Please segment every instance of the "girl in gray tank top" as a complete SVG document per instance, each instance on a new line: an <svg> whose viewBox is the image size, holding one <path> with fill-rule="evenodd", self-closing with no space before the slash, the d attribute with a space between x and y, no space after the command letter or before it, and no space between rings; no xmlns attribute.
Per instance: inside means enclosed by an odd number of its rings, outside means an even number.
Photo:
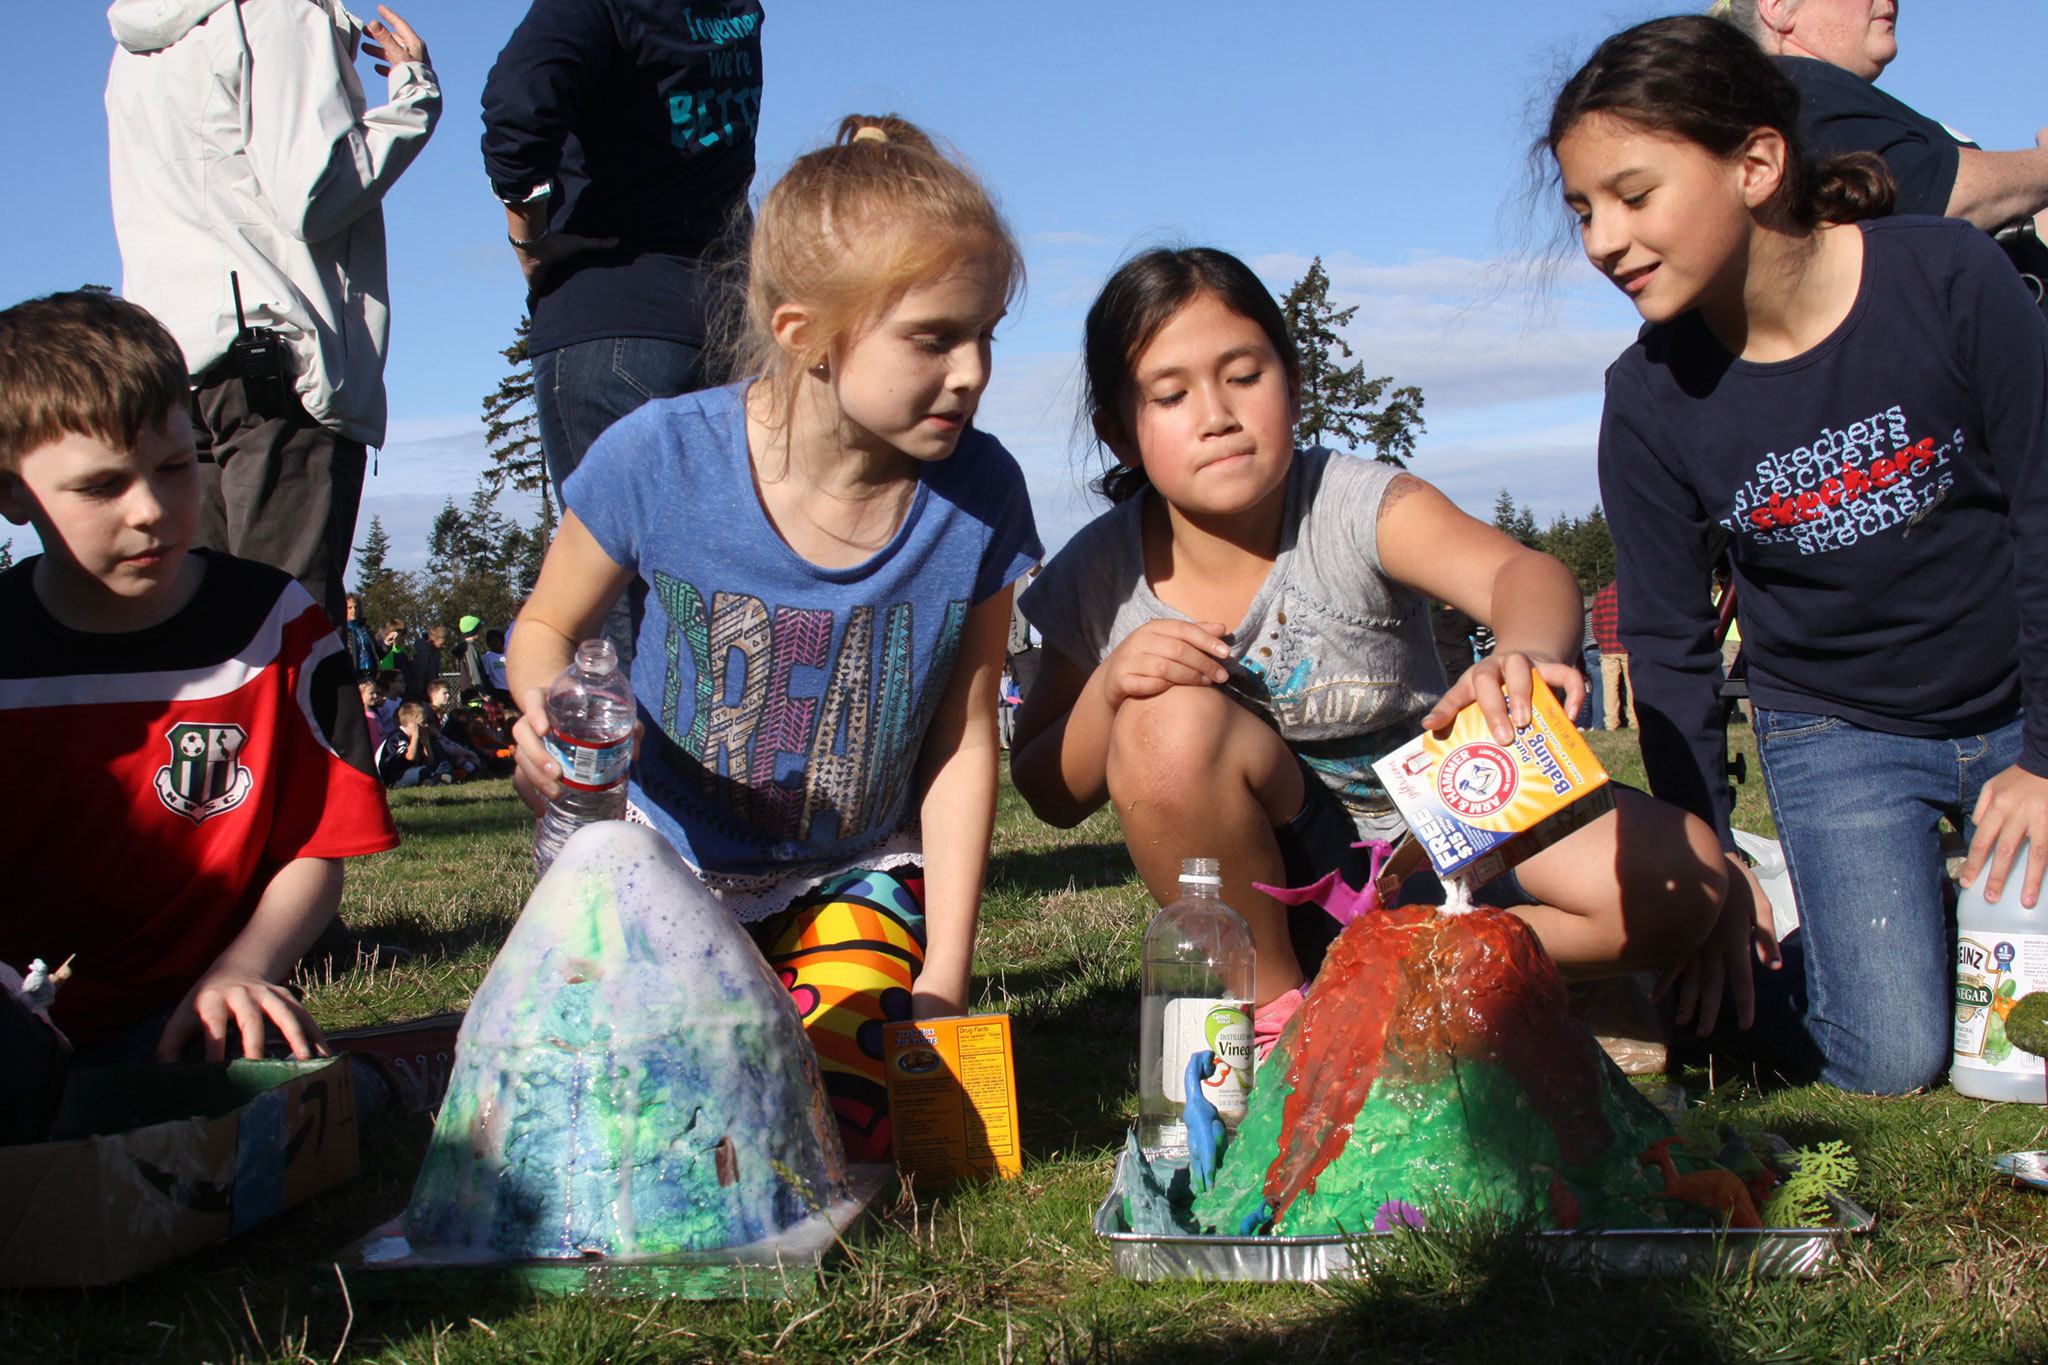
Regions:
<svg viewBox="0 0 2048 1365"><path fill-rule="evenodd" d="M1530 716L1532 677L1543 677L1573 714L1585 692L1576 663L1582 623L1580 589L1562 565L1461 512L1433 487L1391 466L1293 445L1301 370L1278 307L1247 266L1219 250L1147 252L1113 275L1088 314L1084 365L1091 422L1117 463L1101 481L1113 504L1048 563L1020 604L1043 638L1045 659L1016 721L1012 779L1040 817L1064 827L1113 802L1138 873L1161 905L1173 898L1183 856L1219 857L1226 901L1246 915L1257 951L1255 1032L1263 1052L1277 1038L1337 926L1316 907L1286 908L1253 884L1302 886L1337 868L1356 884L1352 842L1396 839L1404 829L1369 764L1422 729L1439 727L1476 700L1503 745ZM1751 879L1736 874L1703 821L1633 792L1620 792L1616 809L1527 861L1480 899L1515 906L1567 974L1584 978L1653 966L1681 969L1708 1025L1732 972L1748 985L1746 952L1764 900ZM1428 626L1429 600L1445 600L1493 628L1499 647L1455 680L1443 677Z"/></svg>

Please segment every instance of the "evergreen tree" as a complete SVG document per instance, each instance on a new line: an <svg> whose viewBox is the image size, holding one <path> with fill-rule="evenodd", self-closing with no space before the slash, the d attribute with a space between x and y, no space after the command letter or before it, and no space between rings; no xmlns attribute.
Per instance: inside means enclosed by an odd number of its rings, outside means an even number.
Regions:
<svg viewBox="0 0 2048 1365"><path fill-rule="evenodd" d="M1510 490L1503 486L1497 494L1493 510L1492 524L1499 530L1512 535L1516 517L1516 502Z"/></svg>
<svg viewBox="0 0 2048 1365"><path fill-rule="evenodd" d="M364 586L388 573L388 558L390 550L389 536L382 526L380 517L373 514L363 545L355 548L356 565L359 585Z"/></svg>
<svg viewBox="0 0 2048 1365"><path fill-rule="evenodd" d="M446 499L429 532L425 593L433 618L451 626L472 613L486 622L502 626L513 618L530 589L549 538L538 528L515 525L498 510L496 472L482 470L466 508Z"/></svg>
<svg viewBox="0 0 2048 1365"><path fill-rule="evenodd" d="M1493 525L1519 542L1557 558L1572 572L1583 594L1590 596L1615 578L1616 556L1611 532L1601 507L1596 504L1584 518L1558 514L1545 530L1537 531L1532 509L1518 503L1506 487L1497 495L1493 511Z"/></svg>
<svg viewBox="0 0 2048 1365"><path fill-rule="evenodd" d="M1379 461L1405 468L1423 428L1423 393L1413 385L1390 390L1391 377L1366 378L1363 361L1347 364L1354 354L1339 332L1353 320L1359 307L1335 308L1328 299L1329 280L1318 256L1282 300L1283 317L1301 362L1301 412L1296 438L1305 446L1321 445L1348 451L1371 445Z"/></svg>
<svg viewBox="0 0 2048 1365"><path fill-rule="evenodd" d="M481 404L486 422L486 445L494 463L492 471L498 489L507 484L520 491L539 494L541 502L541 524L544 535L551 537L555 526L552 486L543 456L534 406L534 381L528 346L531 318L521 317L513 344L501 351L512 371Z"/></svg>
<svg viewBox="0 0 2048 1365"><path fill-rule="evenodd" d="M431 583L440 584L465 575L470 557L470 540L464 514L451 497L444 500L444 504L436 516L429 531L426 576Z"/></svg>
<svg viewBox="0 0 2048 1365"><path fill-rule="evenodd" d="M1559 518L1545 538L1543 548L1563 562L1573 573L1583 594L1590 596L1615 578L1616 555L1610 531L1601 508L1597 504L1585 518Z"/></svg>
<svg viewBox="0 0 2048 1365"><path fill-rule="evenodd" d="M390 540L378 517L373 515L363 544L355 549L359 616L375 635L392 619L420 624L423 616L420 586L415 575L391 569L389 565Z"/></svg>
<svg viewBox="0 0 2048 1365"><path fill-rule="evenodd" d="M1525 505L1518 506L1510 491L1504 487L1497 496L1494 508L1493 525L1521 544L1530 548L1543 548L1541 538L1531 509Z"/></svg>
<svg viewBox="0 0 2048 1365"><path fill-rule="evenodd" d="M0 543L0 572L12 567L13 563L12 543L10 539Z"/></svg>

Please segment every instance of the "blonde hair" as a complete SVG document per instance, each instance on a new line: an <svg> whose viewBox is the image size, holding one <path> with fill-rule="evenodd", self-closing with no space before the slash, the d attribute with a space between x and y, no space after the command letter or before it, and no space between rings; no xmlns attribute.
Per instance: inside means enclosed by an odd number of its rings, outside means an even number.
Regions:
<svg viewBox="0 0 2048 1365"><path fill-rule="evenodd" d="M743 316L728 346L734 376L761 376L785 425L796 407L797 377L828 357L832 350L916 284L933 279L966 256L987 252L1001 258L1005 276L1005 303L1013 301L1023 285L1023 257L1007 224L978 176L957 156L941 149L917 126L892 114L842 118L832 142L797 159L763 200L752 235L747 265ZM785 351L772 334L775 310L788 303L801 303L811 317L800 348Z"/></svg>
<svg viewBox="0 0 2048 1365"><path fill-rule="evenodd" d="M1715 0L1708 11L1709 16L1729 24L1761 45L1764 41L1768 31L1758 12L1756 0Z"/></svg>

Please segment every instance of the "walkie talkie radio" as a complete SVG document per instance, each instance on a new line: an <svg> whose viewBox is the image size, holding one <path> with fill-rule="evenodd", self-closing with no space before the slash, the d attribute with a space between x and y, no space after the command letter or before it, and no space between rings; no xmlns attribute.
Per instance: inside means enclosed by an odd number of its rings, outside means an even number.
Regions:
<svg viewBox="0 0 2048 1365"><path fill-rule="evenodd" d="M286 341L277 329L266 327L250 327L246 321L237 273L230 271L230 280L237 316L238 332L229 350L235 369L242 379L248 406L256 414L273 417L282 415L288 406Z"/></svg>

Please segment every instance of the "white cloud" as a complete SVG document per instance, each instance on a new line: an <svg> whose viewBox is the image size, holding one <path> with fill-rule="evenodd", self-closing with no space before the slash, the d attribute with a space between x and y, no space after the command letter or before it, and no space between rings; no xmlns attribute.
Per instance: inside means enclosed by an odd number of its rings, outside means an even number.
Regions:
<svg viewBox="0 0 2048 1365"><path fill-rule="evenodd" d="M392 422L386 447L376 454L376 475L366 478L354 541L360 548L374 516L381 522L392 546L387 563L396 570L416 570L425 566L431 524L447 499L465 507L490 459L481 423L474 416L410 418ZM528 522L538 517L538 497L509 490L497 501L501 513ZM353 557L344 578L353 581Z"/></svg>
<svg viewBox="0 0 2048 1365"><path fill-rule="evenodd" d="M1077 423L1080 388L1079 362L1075 355L1052 353L1021 354L1003 353L977 415L977 426L995 435L1016 456L1025 476L1041 540L1050 554L1105 506L1085 489L1085 482L1102 467L1093 441L1083 441Z"/></svg>
<svg viewBox="0 0 2048 1365"><path fill-rule="evenodd" d="M1583 394L1597 402L1605 369L1633 340L1637 329L1607 298L1606 287L1576 279L1566 261L1556 273L1541 259L1502 258L1482 261L1422 253L1395 264L1364 262L1344 254L1324 258L1333 306L1360 309L1344 336L1371 374L1390 374L1398 384L1419 384L1426 398L1425 416L1491 407L1496 404ZM1310 267L1308 257L1276 254L1252 262L1276 292L1285 290Z"/></svg>
<svg viewBox="0 0 2048 1365"><path fill-rule="evenodd" d="M1473 516L1490 521L1497 493L1504 487L1531 510L1540 524L1560 515L1582 516L1599 501L1596 469L1597 413L1585 420L1532 429L1515 435L1469 441L1424 442L1410 467L1418 475L1440 488L1454 503Z"/></svg>

